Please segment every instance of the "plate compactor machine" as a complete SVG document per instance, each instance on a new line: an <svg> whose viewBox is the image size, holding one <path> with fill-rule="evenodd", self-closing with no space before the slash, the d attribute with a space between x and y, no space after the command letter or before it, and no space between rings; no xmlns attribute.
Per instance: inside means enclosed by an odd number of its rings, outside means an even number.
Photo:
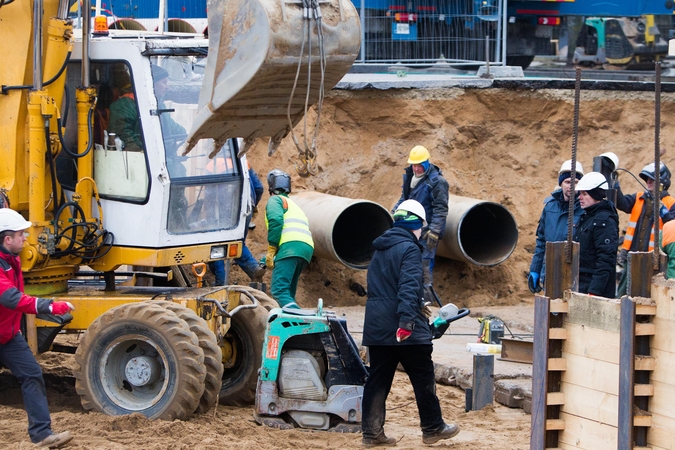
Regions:
<svg viewBox="0 0 675 450"><path fill-rule="evenodd" d="M316 310L272 309L269 313L255 400L255 419L259 424L281 429L301 428L339 432L359 432L361 427L363 387L368 376L368 368L360 357L358 346L348 331L346 319L337 317L334 312L324 310L320 298ZM458 310L455 305L449 304L440 309L438 315L430 325L434 339L440 338L448 328L450 323L469 314L469 308Z"/></svg>

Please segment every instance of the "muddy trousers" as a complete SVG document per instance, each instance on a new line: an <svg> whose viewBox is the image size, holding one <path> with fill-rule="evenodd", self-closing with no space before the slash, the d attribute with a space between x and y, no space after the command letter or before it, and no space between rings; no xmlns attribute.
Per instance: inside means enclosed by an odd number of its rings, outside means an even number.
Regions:
<svg viewBox="0 0 675 450"><path fill-rule="evenodd" d="M413 387L420 419L420 426L424 433L433 433L442 429L445 425L439 401L436 395L436 386L434 372L434 365L431 357L433 345L421 345L369 346L370 367L369 374L364 390L362 409L362 433L364 438L376 438L384 433L383 427L386 415L386 400L389 393L398 364L401 363Z"/></svg>
<svg viewBox="0 0 675 450"><path fill-rule="evenodd" d="M270 290L272 297L276 300L280 307L284 307L299 308L295 300L298 282L301 272L309 264L305 259L298 257L286 257L279 260L275 258L271 282Z"/></svg>
<svg viewBox="0 0 675 450"><path fill-rule="evenodd" d="M51 421L48 406L45 386L41 369L22 335L17 333L9 342L0 345L0 366L6 367L18 380L21 386L24 404L28 418L28 432L32 442L36 443L41 441L53 433L51 429Z"/></svg>

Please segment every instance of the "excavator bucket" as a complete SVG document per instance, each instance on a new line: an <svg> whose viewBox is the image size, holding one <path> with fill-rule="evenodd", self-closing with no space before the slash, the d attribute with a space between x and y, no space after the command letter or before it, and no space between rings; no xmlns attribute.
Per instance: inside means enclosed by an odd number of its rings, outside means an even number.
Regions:
<svg viewBox="0 0 675 450"><path fill-rule="evenodd" d="M210 0L208 6L208 18L209 50L197 115L188 140L188 150L201 139L213 138L217 150L227 138L244 137L246 150L253 140L260 137L270 137L270 154L305 113L308 107L314 104L348 72L358 53L360 45L360 23L357 11L350 0Z"/></svg>

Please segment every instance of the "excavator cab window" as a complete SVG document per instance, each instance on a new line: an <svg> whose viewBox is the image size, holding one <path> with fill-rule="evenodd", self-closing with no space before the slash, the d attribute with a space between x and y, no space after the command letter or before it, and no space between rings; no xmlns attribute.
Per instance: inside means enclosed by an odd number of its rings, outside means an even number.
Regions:
<svg viewBox="0 0 675 450"><path fill-rule="evenodd" d="M236 139L229 139L220 148L216 148L213 139L201 139L189 153L185 154L187 133L191 128L197 112L205 65L205 54L187 55L155 56L150 57L155 97L164 146L167 167L171 181L167 229L169 233L178 234L237 228L240 219L243 178L240 161L236 156L238 151Z"/></svg>
<svg viewBox="0 0 675 450"><path fill-rule="evenodd" d="M145 202L149 193L149 180L144 141L133 79L130 68L125 62L111 61L109 62L93 62L90 67L91 72L90 84L97 89L97 102L93 117L93 130L94 179L101 197L137 203ZM57 160L59 180L66 188L74 189L78 175L78 159L63 151ZM66 125L65 140L67 147L77 151L77 134L75 102L71 99L68 103L68 116L71 120ZM67 75L68 90L72 96L80 82L80 62L69 63Z"/></svg>

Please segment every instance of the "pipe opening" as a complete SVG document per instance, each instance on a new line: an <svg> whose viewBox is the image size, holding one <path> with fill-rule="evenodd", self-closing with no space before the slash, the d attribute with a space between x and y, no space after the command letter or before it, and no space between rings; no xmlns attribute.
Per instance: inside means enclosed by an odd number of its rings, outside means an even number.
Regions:
<svg viewBox="0 0 675 450"><path fill-rule="evenodd" d="M393 220L387 210L375 203L363 202L353 204L346 208L338 217L332 231L332 240L335 253L344 264L355 269L366 269L375 251L371 242L392 227Z"/></svg>
<svg viewBox="0 0 675 450"><path fill-rule="evenodd" d="M509 211L501 205L494 203L481 203L472 207L461 220L458 228L459 246L466 257L476 264L489 266L496 265L506 260L515 249L518 237L518 230L515 220Z"/></svg>

